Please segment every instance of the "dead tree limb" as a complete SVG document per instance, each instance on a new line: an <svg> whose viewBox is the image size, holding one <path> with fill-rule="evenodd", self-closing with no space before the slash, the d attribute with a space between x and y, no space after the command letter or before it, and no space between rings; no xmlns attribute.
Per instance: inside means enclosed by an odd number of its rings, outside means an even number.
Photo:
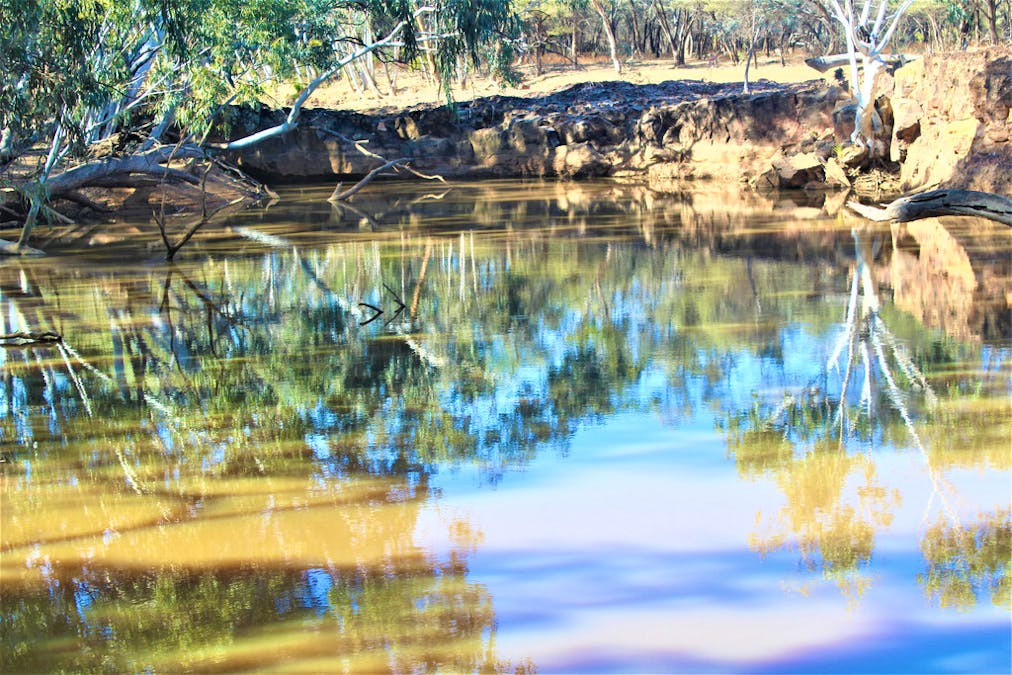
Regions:
<svg viewBox="0 0 1012 675"><path fill-rule="evenodd" d="M446 180L443 176L436 174L431 174L431 175L420 172L407 165L396 167L399 169L403 169L424 180L437 180L445 184Z"/></svg>
<svg viewBox="0 0 1012 675"><path fill-rule="evenodd" d="M200 178L184 171L164 166L164 163L176 159L190 159L203 157L204 152L195 146L186 145L180 148L164 146L139 154L122 157L115 157L81 164L51 178L47 184L50 196L57 196L103 179L121 178L130 174L143 174L174 178L194 184L199 184Z"/></svg>
<svg viewBox="0 0 1012 675"><path fill-rule="evenodd" d="M346 200L358 192L374 179L381 173L386 170L409 161L410 158L405 157L388 161L384 164L372 170L356 184L343 192L332 194L328 201L333 202L337 202Z"/></svg>
<svg viewBox="0 0 1012 675"><path fill-rule="evenodd" d="M824 73L834 68L846 66L850 63L848 54L837 54L805 59L805 64L819 72ZM900 67L920 58L919 56L911 55L897 55L893 56L883 56L882 58L885 64L887 71L893 72Z"/></svg>
<svg viewBox="0 0 1012 675"><path fill-rule="evenodd" d="M33 257L38 257L45 256L45 252L26 245L19 245L18 243L5 240L0 240L0 254L5 255Z"/></svg>
<svg viewBox="0 0 1012 675"><path fill-rule="evenodd" d="M75 191L70 191L61 195L63 199L67 200L100 213L110 213L114 210L96 202L85 195Z"/></svg>
<svg viewBox="0 0 1012 675"><path fill-rule="evenodd" d="M62 342L62 336L52 331L32 332L19 331L11 334L0 335L0 345L5 346L24 346L42 343L57 343Z"/></svg>
<svg viewBox="0 0 1012 675"><path fill-rule="evenodd" d="M165 220L164 210L160 213L152 211L152 216L158 227L161 238L166 250L166 261L172 261L175 255L194 235L198 230L217 216L231 213L232 209L243 202L243 198L238 198L208 212L204 206L202 215L197 219L188 225L186 229L175 244L169 241Z"/></svg>
<svg viewBox="0 0 1012 675"><path fill-rule="evenodd" d="M964 190L942 190L935 190L900 198L881 208L865 205L852 201L847 204L849 208L868 219L880 222L884 221L907 222L930 217L951 215L980 217L1012 226L1012 199L998 194Z"/></svg>
<svg viewBox="0 0 1012 675"><path fill-rule="evenodd" d="M332 203L343 202L355 194L384 171L391 168L398 170L404 170L424 180L437 180L446 183L445 178L437 174L425 174L410 167L407 163L411 158L401 158L387 161L382 165L373 169L368 174L352 187L344 191L340 191L341 186L339 182L332 195L327 200ZM368 155L383 160L381 156L365 151L361 146L356 144L356 148Z"/></svg>

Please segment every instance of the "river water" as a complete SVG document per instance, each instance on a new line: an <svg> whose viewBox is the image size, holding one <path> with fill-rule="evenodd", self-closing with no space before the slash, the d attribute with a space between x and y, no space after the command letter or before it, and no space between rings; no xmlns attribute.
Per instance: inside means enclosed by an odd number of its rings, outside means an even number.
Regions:
<svg viewBox="0 0 1012 675"><path fill-rule="evenodd" d="M492 182L455 185L373 184L346 208L325 202L333 186L286 188L277 202L201 230L168 265L155 229L145 221L85 233L44 260L0 263L0 332L55 330L63 343L1 348L0 632L4 672L150 672L266 670L292 672L1007 672L1010 659L1010 529L1012 408L1011 235L1005 227L961 219L873 227L826 207L704 189L672 195L609 183L556 184Z"/></svg>

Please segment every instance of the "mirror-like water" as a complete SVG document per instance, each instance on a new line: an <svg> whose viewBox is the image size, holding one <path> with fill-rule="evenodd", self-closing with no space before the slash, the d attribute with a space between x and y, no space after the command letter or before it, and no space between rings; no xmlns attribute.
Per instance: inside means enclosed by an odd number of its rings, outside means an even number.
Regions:
<svg viewBox="0 0 1012 675"><path fill-rule="evenodd" d="M161 242L145 222L126 235L92 233L96 253L0 265L0 332L53 330L63 343L1 349L0 635L5 672L350 671L1007 672L1009 660L1012 339L1009 229L960 219L871 229L806 205L705 192L667 196L611 184L552 185L489 182L427 194L432 186L374 185L348 208L327 205L330 188L288 189L279 202L197 235L173 264L154 262Z"/></svg>

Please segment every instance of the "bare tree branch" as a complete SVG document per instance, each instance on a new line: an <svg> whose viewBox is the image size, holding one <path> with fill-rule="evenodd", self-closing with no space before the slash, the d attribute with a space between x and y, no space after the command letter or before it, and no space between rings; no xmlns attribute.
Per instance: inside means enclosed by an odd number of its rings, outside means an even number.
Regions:
<svg viewBox="0 0 1012 675"><path fill-rule="evenodd" d="M370 171L368 174L352 187L342 192L333 194L327 201L334 202L346 200L358 192L385 170L404 163L411 159L406 157L387 161L386 163Z"/></svg>
<svg viewBox="0 0 1012 675"><path fill-rule="evenodd" d="M219 150L236 150L251 146L273 137L287 133L296 127L303 106L316 89L352 62L382 47L393 44L408 23L401 20L385 37L364 46L341 59L331 68L321 74L309 83L300 93L283 123L230 142L218 144L207 144L207 147ZM436 11L434 7L424 6L413 12L413 18Z"/></svg>

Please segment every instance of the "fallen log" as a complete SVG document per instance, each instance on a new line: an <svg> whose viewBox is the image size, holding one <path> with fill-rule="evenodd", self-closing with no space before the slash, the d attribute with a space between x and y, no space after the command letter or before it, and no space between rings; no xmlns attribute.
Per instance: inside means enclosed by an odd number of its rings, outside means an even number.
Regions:
<svg viewBox="0 0 1012 675"><path fill-rule="evenodd" d="M168 177L194 184L200 184L199 177L181 170L163 165L172 160L195 159L204 157L203 149L191 144L177 147L161 146L142 153L120 157L114 157L91 161L73 167L51 178L46 184L50 196L58 196L101 180L122 179L131 174L146 174L163 178Z"/></svg>
<svg viewBox="0 0 1012 675"><path fill-rule="evenodd" d="M850 57L846 54L839 54L819 57L814 57L805 59L805 64L821 73L824 73L834 68L846 66L850 64ZM894 56L885 56L881 57L887 70L891 73L902 66L920 58L919 56L909 55L896 55Z"/></svg>
<svg viewBox="0 0 1012 675"><path fill-rule="evenodd" d="M950 190L940 189L900 198L881 208L850 201L846 204L850 209L871 220L881 222L886 221L907 222L930 217L951 215L980 217L1012 226L1012 199L998 194L965 190Z"/></svg>

